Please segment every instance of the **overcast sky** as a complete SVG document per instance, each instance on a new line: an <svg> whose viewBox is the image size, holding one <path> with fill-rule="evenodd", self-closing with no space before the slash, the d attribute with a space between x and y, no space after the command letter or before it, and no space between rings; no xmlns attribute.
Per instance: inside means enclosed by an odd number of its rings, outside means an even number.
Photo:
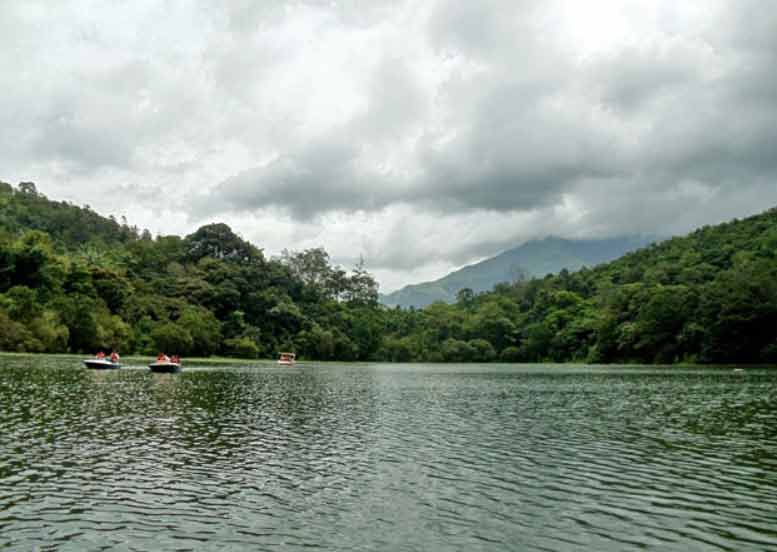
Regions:
<svg viewBox="0 0 777 552"><path fill-rule="evenodd" d="M256 1L0 1L0 181L32 180L49 198L73 200L156 232L187 234L206 222L223 221L270 254L323 245L337 262L350 268L362 254L385 291L442 275L450 270L540 236L599 237L638 233L665 235L685 232L697 226L752 214L777 204L777 4L771 0L594 0Z"/></svg>

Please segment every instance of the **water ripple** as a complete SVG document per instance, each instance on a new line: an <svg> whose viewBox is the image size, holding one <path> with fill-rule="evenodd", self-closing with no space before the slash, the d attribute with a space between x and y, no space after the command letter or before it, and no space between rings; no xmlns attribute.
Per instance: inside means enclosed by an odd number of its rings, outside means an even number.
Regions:
<svg viewBox="0 0 777 552"><path fill-rule="evenodd" d="M0 548L96 550L555 550L777 550L777 373L750 370L745 377L714 369L684 370L466 366L310 366L287 371L271 367L188 370L178 375L156 375L140 369L100 372L81 369L72 359L0 358Z"/></svg>

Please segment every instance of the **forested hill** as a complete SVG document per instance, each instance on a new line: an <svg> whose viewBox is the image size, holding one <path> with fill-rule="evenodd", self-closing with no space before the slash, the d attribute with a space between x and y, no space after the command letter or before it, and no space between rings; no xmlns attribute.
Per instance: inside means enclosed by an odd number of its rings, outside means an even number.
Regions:
<svg viewBox="0 0 777 552"><path fill-rule="evenodd" d="M430 348L438 347L439 358L500 358L508 361L661 362L717 362L777 363L777 208L763 214L697 230L687 237L671 239L628 254L616 261L597 267L509 285L500 285L491 293L477 295L464 291L455 305L434 304L417 315L411 312L406 318L416 329L410 332L403 329L387 339L386 348L392 351L392 358L413 358L428 355Z"/></svg>
<svg viewBox="0 0 777 552"><path fill-rule="evenodd" d="M616 259L626 253L648 244L653 240L646 237L634 236L592 240L572 240L553 237L531 241L482 261L462 268L434 281L406 286L399 290L380 297L380 302L388 306L394 306L422 308L436 301L455 302L457 293L466 287L477 293L492 290L496 284L532 277L540 277L566 269L570 271Z"/></svg>
<svg viewBox="0 0 777 552"><path fill-rule="evenodd" d="M29 230L38 230L45 233L58 244L70 248L76 248L88 244L100 246L109 246L124 243L141 238L152 239L148 230L141 232L136 226L130 227L124 219L120 225L115 219L103 217L95 212L88 206L80 207L67 202L52 201L37 192L36 186L29 182L20 183L16 192L10 184L0 182L0 230L16 234Z"/></svg>
<svg viewBox="0 0 777 552"><path fill-rule="evenodd" d="M726 362L777 362L777 210L703 229L682 238L675 238L632 252L615 261L592 268L499 285L492 292L478 293L466 288L459 291L455 304L437 302L423 309L390 309L377 304L377 283L362 265L347 271L331 264L323 249L285 253L281 259L266 259L261 249L239 237L226 224L210 224L185 237L152 235L84 208L48 200L29 183L13 188L0 182L0 351L91 353L100 348L151 355L160 350L186 355L229 355L253 358L274 356L279 350L293 350L303 358L334 360L443 361Z"/></svg>
<svg viewBox="0 0 777 552"><path fill-rule="evenodd" d="M267 260L258 248L236 236L226 224L206 225L188 237L162 236L153 239L149 233L67 203L50 201L27 182L15 188L0 182L0 350L42 352L93 352L99 348L149 354L162 350L187 355L273 356L280 349L296 350L304 356L323 358L366 359L379 348L379 332L368 323L377 306L377 283L361 266L348 271L330 265L327 253L321 249L287 253L281 260Z"/></svg>

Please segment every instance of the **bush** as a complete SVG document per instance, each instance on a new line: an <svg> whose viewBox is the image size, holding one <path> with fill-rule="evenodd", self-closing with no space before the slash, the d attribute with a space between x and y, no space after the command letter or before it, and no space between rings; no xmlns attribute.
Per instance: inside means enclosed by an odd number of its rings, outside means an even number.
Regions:
<svg viewBox="0 0 777 552"><path fill-rule="evenodd" d="M193 340L188 331L173 323L168 322L158 325L152 330L151 335L152 340L157 350L171 354L176 354L183 355L187 354L192 350Z"/></svg>
<svg viewBox="0 0 777 552"><path fill-rule="evenodd" d="M444 360L448 362L469 362L474 360L477 354L476 350L468 343L457 339L449 338L443 342L441 352Z"/></svg>
<svg viewBox="0 0 777 552"><path fill-rule="evenodd" d="M227 354L241 358L258 358L259 349L254 341L247 337L226 339L224 342L225 349Z"/></svg>
<svg viewBox="0 0 777 552"><path fill-rule="evenodd" d="M519 348L514 346L509 346L502 350L500 354L500 360L503 362L513 363L521 361L521 353Z"/></svg>
<svg viewBox="0 0 777 552"><path fill-rule="evenodd" d="M473 339L468 342L469 346L474 350L474 356L470 359L477 362L492 362L496 357L496 353L491 343L484 339Z"/></svg>
<svg viewBox="0 0 777 552"><path fill-rule="evenodd" d="M30 328L35 337L40 341L45 352L54 353L61 351L67 350L67 346L69 337L69 331L67 327L62 324L55 312L51 311L45 311L42 315L34 319L30 324Z"/></svg>
<svg viewBox="0 0 777 552"><path fill-rule="evenodd" d="M0 350L15 352L43 352L44 346L30 331L26 326L20 323L13 321L5 312L0 310Z"/></svg>

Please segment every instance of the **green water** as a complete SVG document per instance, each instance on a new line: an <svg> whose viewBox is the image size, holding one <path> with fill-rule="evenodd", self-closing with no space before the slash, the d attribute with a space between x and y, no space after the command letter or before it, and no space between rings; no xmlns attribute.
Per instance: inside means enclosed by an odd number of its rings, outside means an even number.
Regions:
<svg viewBox="0 0 777 552"><path fill-rule="evenodd" d="M151 374L141 365L113 371L90 371L71 358L0 357L0 549L119 550L645 550L777 550L777 373L764 370L627 368L467 365L400 365L198 366L177 374Z"/></svg>

